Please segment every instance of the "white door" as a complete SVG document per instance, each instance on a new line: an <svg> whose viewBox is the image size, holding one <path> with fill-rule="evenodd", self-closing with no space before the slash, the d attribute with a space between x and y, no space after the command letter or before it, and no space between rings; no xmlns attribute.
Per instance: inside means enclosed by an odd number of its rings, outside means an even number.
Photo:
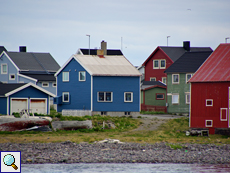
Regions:
<svg viewBox="0 0 230 173"><path fill-rule="evenodd" d="M46 105L47 105L46 103L46 99L31 99L30 102L30 110L31 108L33 113L43 114L47 114L47 110Z"/></svg>
<svg viewBox="0 0 230 173"><path fill-rule="evenodd" d="M11 101L11 114L14 112L21 112L21 110L26 109L28 109L28 100L23 98L12 98Z"/></svg>

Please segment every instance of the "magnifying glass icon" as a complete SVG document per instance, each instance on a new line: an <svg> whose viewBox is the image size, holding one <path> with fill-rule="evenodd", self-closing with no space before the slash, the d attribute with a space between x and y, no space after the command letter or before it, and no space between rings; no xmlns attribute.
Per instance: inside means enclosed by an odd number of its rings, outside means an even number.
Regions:
<svg viewBox="0 0 230 173"><path fill-rule="evenodd" d="M9 154L8 154L4 156L3 160L4 164L8 166L12 166L16 171L18 168L15 164L15 159L13 155Z"/></svg>

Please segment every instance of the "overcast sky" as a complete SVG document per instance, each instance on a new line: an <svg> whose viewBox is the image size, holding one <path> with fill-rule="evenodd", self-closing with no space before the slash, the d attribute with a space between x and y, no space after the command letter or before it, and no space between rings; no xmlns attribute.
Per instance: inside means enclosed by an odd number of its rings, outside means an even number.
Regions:
<svg viewBox="0 0 230 173"><path fill-rule="evenodd" d="M214 51L218 45L225 42L225 38L230 36L230 0L0 0L1 7L0 14L0 35L0 46L4 46L9 51L18 51L20 46L26 46L28 52L49 52L61 66L68 60L71 55L76 53L79 48L89 48L89 38L86 34L90 35L90 48L99 48L102 40L106 40L108 49L122 49L124 55L135 66L141 65L156 48L158 46L167 46L167 36L169 36L168 41L168 46L182 46L183 41L190 41L190 45L194 47L211 47Z"/></svg>

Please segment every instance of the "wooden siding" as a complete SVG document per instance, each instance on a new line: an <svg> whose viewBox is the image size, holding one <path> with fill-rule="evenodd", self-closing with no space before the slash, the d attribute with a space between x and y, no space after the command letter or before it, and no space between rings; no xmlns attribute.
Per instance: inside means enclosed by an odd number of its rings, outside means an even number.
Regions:
<svg viewBox="0 0 230 173"><path fill-rule="evenodd" d="M230 84L230 82L215 82L197 83L193 82L191 85L191 108L190 123L190 127L193 128L205 128L205 121L208 120L212 120L213 122L213 127L210 127L210 134L214 133L214 129L217 128L228 128L229 117L229 115L227 116L228 120L228 121L221 121L220 114L221 107L222 108L227 108L229 109L228 101L229 101L228 95ZM213 101L213 106L206 106L206 99L212 99Z"/></svg>
<svg viewBox="0 0 230 173"><path fill-rule="evenodd" d="M5 115L7 115L7 98L5 97L0 97L0 114Z"/></svg>
<svg viewBox="0 0 230 173"><path fill-rule="evenodd" d="M72 59L58 75L57 78L57 96L62 96L63 91L64 92L69 92L70 100L71 101L63 103L57 105L57 111L60 112L64 109L68 109L91 110L91 77L87 71L86 74L86 81L79 81L79 71L85 71L85 69L74 59ZM69 82L63 82L62 79L62 74L63 70L65 72L69 72Z"/></svg>

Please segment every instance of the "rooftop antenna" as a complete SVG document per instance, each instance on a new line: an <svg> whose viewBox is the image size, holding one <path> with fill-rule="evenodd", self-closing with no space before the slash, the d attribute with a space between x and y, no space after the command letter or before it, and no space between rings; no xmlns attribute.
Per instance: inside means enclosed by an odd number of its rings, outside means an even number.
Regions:
<svg viewBox="0 0 230 173"><path fill-rule="evenodd" d="M90 56L90 35L86 34L88 35L85 35L89 37L89 49L88 53Z"/></svg>
<svg viewBox="0 0 230 173"><path fill-rule="evenodd" d="M121 36L121 51L123 51L123 44L122 46L123 42L123 38Z"/></svg>
<svg viewBox="0 0 230 173"><path fill-rule="evenodd" d="M167 47L168 45L168 38L171 36L167 36Z"/></svg>

